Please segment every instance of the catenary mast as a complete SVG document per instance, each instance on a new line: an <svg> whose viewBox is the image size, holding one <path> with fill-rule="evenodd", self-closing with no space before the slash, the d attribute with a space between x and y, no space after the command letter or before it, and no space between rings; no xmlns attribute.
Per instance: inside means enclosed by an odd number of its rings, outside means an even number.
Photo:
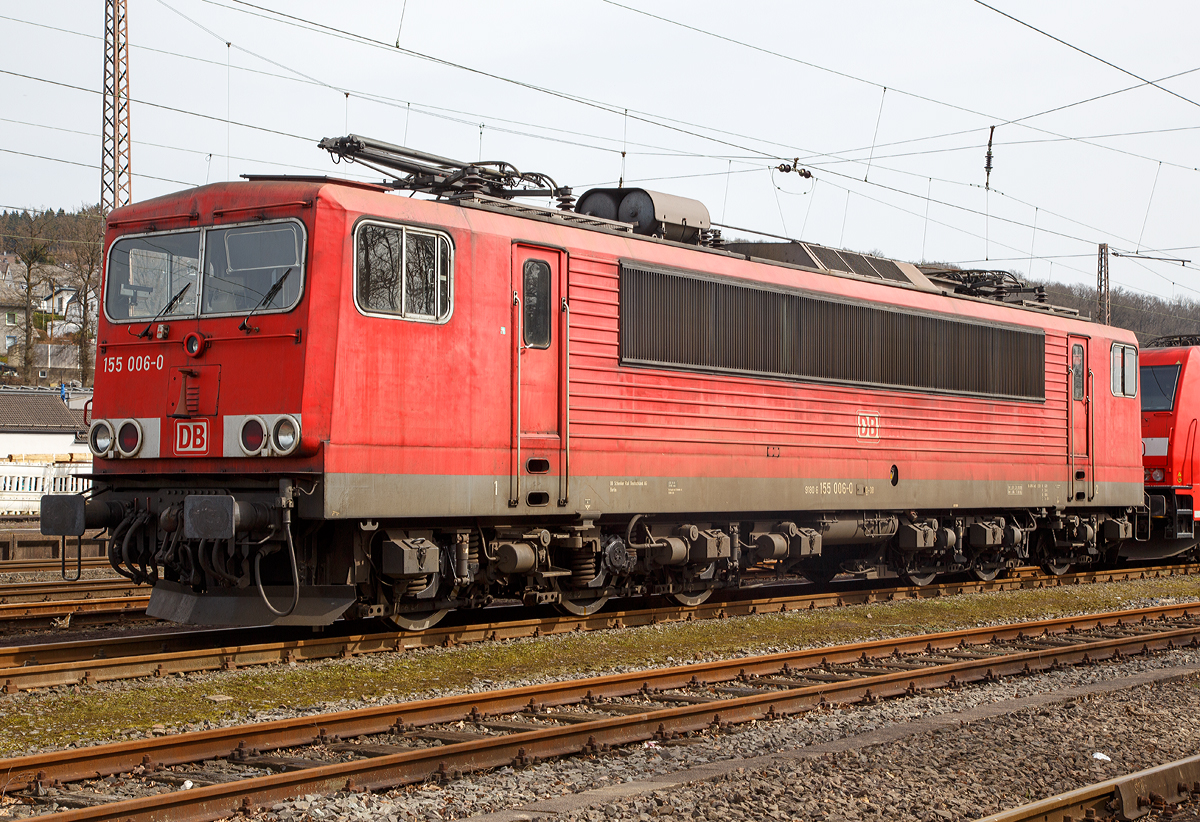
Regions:
<svg viewBox="0 0 1200 822"><path fill-rule="evenodd" d="M105 34L104 89L100 205L104 214L131 201L131 158L129 74L127 14L127 0L105 0Z"/></svg>

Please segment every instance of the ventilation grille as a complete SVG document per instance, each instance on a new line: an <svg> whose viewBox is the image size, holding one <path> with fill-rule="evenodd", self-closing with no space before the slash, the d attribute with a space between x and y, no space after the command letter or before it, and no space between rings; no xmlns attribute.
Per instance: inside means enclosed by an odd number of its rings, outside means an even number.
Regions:
<svg viewBox="0 0 1200 822"><path fill-rule="evenodd" d="M1000 398L1045 399L1045 337L1042 331L989 326L868 305L843 302L622 265L620 285L620 346L622 363L749 374L779 378L827 380L880 387L895 387L975 394Z"/></svg>
<svg viewBox="0 0 1200 822"><path fill-rule="evenodd" d="M881 275L875 270L864 256L853 252L843 251L839 253L846 262L852 272L861 276L879 279Z"/></svg>
<svg viewBox="0 0 1200 822"><path fill-rule="evenodd" d="M895 262L891 260L873 257L867 258L880 275L886 279L902 282L909 282L909 279Z"/></svg>
<svg viewBox="0 0 1200 822"><path fill-rule="evenodd" d="M835 249L814 245L809 246L811 251L820 261L825 269L837 271L850 272L851 270L839 253Z"/></svg>

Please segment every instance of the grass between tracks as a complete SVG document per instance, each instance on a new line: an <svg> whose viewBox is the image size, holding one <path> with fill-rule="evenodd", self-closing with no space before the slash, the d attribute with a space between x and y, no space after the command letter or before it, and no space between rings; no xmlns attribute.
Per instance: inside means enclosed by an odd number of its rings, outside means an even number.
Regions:
<svg viewBox="0 0 1200 822"><path fill-rule="evenodd" d="M276 711L313 706L334 710L521 682L530 679L583 675L871 639L1145 606L1157 601L1200 597L1200 578L1170 578L916 600L596 632L365 657L154 680L112 683L93 688L75 686L0 697L0 756L14 756L36 750L142 737L167 730L180 731L277 717ZM231 697L226 701L213 701L212 696Z"/></svg>

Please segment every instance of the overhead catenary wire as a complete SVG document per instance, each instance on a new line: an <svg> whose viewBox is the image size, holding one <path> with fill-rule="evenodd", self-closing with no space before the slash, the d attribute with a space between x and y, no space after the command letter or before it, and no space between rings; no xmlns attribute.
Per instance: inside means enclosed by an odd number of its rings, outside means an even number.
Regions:
<svg viewBox="0 0 1200 822"><path fill-rule="evenodd" d="M332 36L361 44L405 54L415 58L473 73L530 90L543 93L618 115L624 110L619 106L521 81L409 49L398 49L390 44L310 20L263 7L245 0L227 0L242 9L214 0L201 0L207 4L226 9L240 10L264 19L287 23L311 31L325 32ZM649 124L690 136L733 147L738 145L711 135L719 134L743 140L752 140L779 147L784 145L752 136L669 117L654 115L630 108L630 116ZM901 92L893 87L893 91L996 121L1003 118L908 92ZM851 75L814 65L814 67L882 88L883 84L858 78ZM1022 123L1023 127L1065 139L1072 139L1068 136ZM756 157L782 158L775 153L750 148ZM686 28L696 28L662 18L667 21ZM712 133L705 135L694 130L699 129ZM777 54L795 62L805 62ZM789 145L787 155L795 154ZM721 36L697 29L700 33ZM1099 145L1103 149L1120 151ZM1143 157L1149 161L1156 158ZM614 5L610 0L602 0Z"/></svg>
<svg viewBox="0 0 1200 822"><path fill-rule="evenodd" d="M331 88L335 88L329 84L320 81L313 78L309 78L313 82L326 87ZM219 39L219 35L204 27L200 25L200 27L211 35ZM285 67L281 64L276 61L272 61L268 60L271 64L285 69L286 70L290 70ZM946 182L956 185L969 185L971 184L966 184L955 181L951 181L947 180ZM183 17L191 22L195 22L190 19L185 15L180 14ZM255 54L247 50L243 49L246 53L251 54ZM911 196L920 196L918 195L913 195L912 192L906 192ZM704 156L706 155L693 154L690 156ZM165 3L162 4L166 7L169 8L172 8ZM307 78L307 75L300 74L300 76ZM214 3L214 5L222 6L220 3ZM900 171L897 173L908 173L906 172ZM527 136L539 136L537 135L524 135ZM855 162L852 160L848 160L846 161ZM819 155L822 156L830 156L828 155ZM896 172L897 170L892 169ZM258 56L257 54L253 56ZM1062 139L1067 139L1066 137ZM856 162L861 162L860 160ZM162 0L159 1L162 2Z"/></svg>
<svg viewBox="0 0 1200 822"><path fill-rule="evenodd" d="M927 196L923 198L918 195L910 195L926 201L926 211L924 215L909 210L897 205L858 192L859 196L882 205L914 216L921 217L935 224L977 239L986 239L983 235L946 222L928 217L928 206L933 203L956 209L965 210L977 215L983 215L983 212ZM717 176L729 172L712 172L695 174L640 178L625 182L642 184L652 182L660 182L670 180ZM1041 232L1082 243L1092 245L1093 241L1088 238L1079 237L1043 228ZM1014 225L1033 229L1037 227L1017 221L1004 218L996 218ZM731 172L733 173L744 173L761 172L769 168L758 167ZM611 185L613 181L590 182L586 187ZM1024 250L1008 244L1000 244L1011 251L1019 251L1024 255ZM838 175L851 182L862 182L847 175ZM846 187L831 183L834 187L844 191L850 191ZM1085 275L1084 270L1067 267L1071 270ZM777 189L786 194L794 194L783 189ZM1035 259L1050 259L1050 257L1039 256ZM782 237L794 242L796 238ZM924 258L924 247L920 256ZM1093 253L1083 256L1093 257ZM814 178L814 187L818 181ZM1071 255L1059 255L1066 258ZM733 230L749 230L736 228Z"/></svg>
<svg viewBox="0 0 1200 822"><path fill-rule="evenodd" d="M1030 29L1088 57L1168 94L1182 101L1194 106L1200 107L1200 103L1162 86L1103 58L997 8L981 0L973 0L978 4L1020 25Z"/></svg>
<svg viewBox="0 0 1200 822"><path fill-rule="evenodd" d="M883 201L858 192L858 196L862 197L885 206L899 211L917 216L915 212L910 211L894 204ZM1200 295L1200 290L1195 289L1166 277L1150 269L1146 269L1151 273L1161 278L1170 283L1175 287L1179 287ZM982 239L982 236L956 226L934 219L932 222L955 231L959 232ZM1091 273L1073 266L1059 264L1061 267L1085 276L1091 276ZM1069 259L1070 255L1052 255L1045 257L1038 257L1035 259L1044 259L1052 263L1052 259ZM1003 243L998 243L1003 247L1011 251L1022 251L1016 247ZM798 239L789 237L778 237L778 235L764 235L765 236L774 236L794 242ZM849 195L850 191L848 188L834 184L834 188L840 188ZM1077 257L1092 257L1094 254L1082 254ZM749 231L748 229L738 228L733 230ZM994 262L986 259L981 262L987 263ZM1142 291L1136 287L1130 286L1132 289Z"/></svg>
<svg viewBox="0 0 1200 822"><path fill-rule="evenodd" d="M721 172L726 174L730 173L729 165L731 164L731 161L726 161L727 168L725 172ZM901 192L909 196L915 196L919 197L920 195L913 194L912 192L902 191ZM930 203L927 199L926 204L926 208L929 208ZM955 181L950 181L957 185L962 184ZM406 109L410 109L410 105L406 103ZM705 155L694 154L691 156L703 156ZM892 186L892 190L901 190L894 187ZM1070 236L1065 234L1060 233L1061 236ZM1013 221L1017 224L1021 224L1019 222ZM729 177L727 175L726 180L728 181ZM868 162L870 162L870 158L868 158ZM811 201L810 199L810 209L811 207ZM214 5L220 5L219 3ZM704 139L708 139L705 136ZM1075 239L1081 239L1080 237ZM303 139L308 139L306 138L300 138ZM1068 138L1062 138L1065 139L1070 139ZM957 206L951 206L954 207L959 207ZM928 177L927 182L928 184ZM870 183L873 184L875 183Z"/></svg>
<svg viewBox="0 0 1200 822"><path fill-rule="evenodd" d="M356 89L347 88L349 92L360 99L395 107L404 107L407 115L415 108L419 114L473 126L483 119L493 131L500 130L494 123L507 123L561 134L605 140L612 138L563 128L551 124L535 123L490 115L485 117L477 113L449 107L418 103ZM289 71L285 74L266 71L245 66L233 65L233 71L340 91L336 86ZM519 136L571 145L598 151L617 153L621 150L613 146L600 146L577 140L565 140L534 132L507 130L504 132ZM132 44L133 51L151 53L186 60L225 69L226 63L139 44ZM94 35L7 16L0 15L0 19L94 40L103 40ZM671 150L663 146L634 142L629 145L655 150L667 156L690 157L710 157L714 155L678 150ZM241 47L244 53L277 66L282 64L271 61L254 51ZM406 119L405 143L407 141L407 123Z"/></svg>
<svg viewBox="0 0 1200 822"><path fill-rule="evenodd" d="M774 57L850 80L883 89L885 84L807 61L705 29L611 0L599 0L604 3L709 37L717 39ZM1174 74L1156 81L1145 80L1139 77L1140 84L1133 86L1022 117L1002 120L1001 125L1016 124L1047 134L1055 133L1028 124L1024 121L1131 90L1198 71L1198 68ZM991 114L979 111L960 105L899 89L893 87L893 92L993 121L1000 119ZM1062 135L1055 135L1063 139L1077 139ZM1111 150L1116 150L1109 147L1099 146Z"/></svg>
<svg viewBox="0 0 1200 822"><path fill-rule="evenodd" d="M87 163L26 152L0 147L0 152L13 155L87 168L100 170L100 165L95 163ZM195 184L191 182L134 172L132 176L189 186Z"/></svg>
<svg viewBox="0 0 1200 822"><path fill-rule="evenodd" d="M874 131L873 136L870 154L868 158L866 170L864 174L864 182L868 181L872 160L873 162L876 141L878 137L879 128L881 123L884 105L886 98L887 88L883 87L881 95L880 104Z"/></svg>
<svg viewBox="0 0 1200 822"><path fill-rule="evenodd" d="M1137 246L1138 251L1140 252L1145 231L1153 201L1154 195L1161 170L1161 163L1156 171L1150 194L1148 199L1144 218L1140 234L1139 235Z"/></svg>
<svg viewBox="0 0 1200 822"><path fill-rule="evenodd" d="M19 20L15 18L0 16L0 19L9 19L15 22L25 23L31 25L37 25L51 30L68 32L68 34L73 34L79 36L90 36L88 35L83 35L79 32L75 32L70 30L58 28L58 26L51 26L29 22L29 20ZM189 55L181 55L177 53L170 52L166 52L166 50L160 49L154 49L150 48L145 50L151 50L151 52L154 52L166 54L171 54L175 56L181 56L186 59L199 59ZM1021 120L1027 119L1038 115L1026 115L1025 118L1017 118L1013 120L1009 120L1005 122L1018 122ZM1181 74L1185 74L1194 71L1200 71L1200 68L1196 68L1196 70L1190 70L1187 72L1179 72L1174 76L1181 76ZM323 85L328 86L329 84L322 83L315 79L314 78L311 82L318 85ZM1059 139L1077 139L1079 138L1061 137ZM910 140L902 140L898 143L910 142ZM1059 110L1065 107L1059 107L1057 108L1048 110ZM255 55L262 59L267 60L261 56L263 55ZM213 4L222 7L227 7L220 4ZM1138 86L1130 86L1130 88L1138 88ZM1190 170L1195 170L1191 167L1186 167ZM253 70L246 70L243 67L242 70L249 71L255 71ZM1117 94L1117 92L1110 92L1110 94ZM537 134L532 134L532 137L539 137L535 135ZM1107 96L1109 95L1100 95L1099 97ZM926 139L924 138L913 138L916 139ZM1093 100L1098 97L1093 97L1092 100ZM946 149L949 150L957 150L955 149ZM268 73L268 77L272 75ZM868 80L864 80L864 82L868 82ZM268 19L275 19L273 18L265 18ZM265 73L263 72L255 72L258 73ZM969 133L967 132L959 132L962 133ZM184 15L185 19L190 19L185 17ZM967 131L973 131L972 129ZM277 77L282 77L280 76L274 76ZM1133 155L1136 156L1141 156L1139 155Z"/></svg>

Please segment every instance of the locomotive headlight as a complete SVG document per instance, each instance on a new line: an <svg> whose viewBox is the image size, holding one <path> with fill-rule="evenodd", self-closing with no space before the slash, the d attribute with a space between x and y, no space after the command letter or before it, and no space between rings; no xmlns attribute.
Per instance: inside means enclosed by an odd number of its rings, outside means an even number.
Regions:
<svg viewBox="0 0 1200 822"><path fill-rule="evenodd" d="M143 442L143 434L140 424L135 420L130 419L122 422L117 430L116 441L117 450L125 457L134 457L139 451Z"/></svg>
<svg viewBox="0 0 1200 822"><path fill-rule="evenodd" d="M115 439L115 435L111 424L105 420L94 420L90 428L88 438L89 448L96 456L107 457L111 454Z"/></svg>
<svg viewBox="0 0 1200 822"><path fill-rule="evenodd" d="M1162 482L1164 478L1164 473L1161 469L1155 468L1151 473L1152 480L1155 482Z"/></svg>
<svg viewBox="0 0 1200 822"><path fill-rule="evenodd" d="M293 452L299 444L299 426L294 418L285 415L276 421L272 429L271 439L275 451L280 455L287 455Z"/></svg>
<svg viewBox="0 0 1200 822"><path fill-rule="evenodd" d="M183 338L183 345L185 353L190 357L197 358L202 354L206 346L206 342L205 336L196 331L192 331Z"/></svg>
<svg viewBox="0 0 1200 822"><path fill-rule="evenodd" d="M242 425L239 435L239 443L244 453L248 455L260 455L266 439L266 428L262 420L257 417L248 417Z"/></svg>

